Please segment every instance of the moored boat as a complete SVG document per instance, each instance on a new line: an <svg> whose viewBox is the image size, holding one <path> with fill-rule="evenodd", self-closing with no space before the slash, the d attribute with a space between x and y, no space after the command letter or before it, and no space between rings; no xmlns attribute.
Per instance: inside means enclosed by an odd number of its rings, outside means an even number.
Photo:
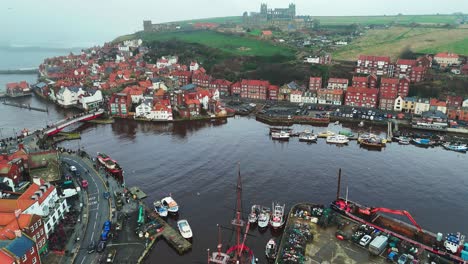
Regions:
<svg viewBox="0 0 468 264"><path fill-rule="evenodd" d="M179 209L179 207L175 200L171 197L173 196L169 196L162 199L161 200L162 205L167 208L168 212L171 213L177 213Z"/></svg>
<svg viewBox="0 0 468 264"><path fill-rule="evenodd" d="M275 229L280 228L284 225L285 219L284 215L285 205L281 205L278 203L273 203L271 216L270 221L270 223L271 227Z"/></svg>
<svg viewBox="0 0 468 264"><path fill-rule="evenodd" d="M326 138L326 142L332 144L346 144L350 141L349 140L346 136L342 135L337 135L333 136L329 136Z"/></svg>
<svg viewBox="0 0 468 264"><path fill-rule="evenodd" d="M326 138L330 136L334 136L335 134L334 132L330 131L322 131L324 132L320 132L317 136L320 138Z"/></svg>
<svg viewBox="0 0 468 264"><path fill-rule="evenodd" d="M410 140L407 138L401 138L398 140L398 144L403 145L408 145L410 144Z"/></svg>
<svg viewBox="0 0 468 264"><path fill-rule="evenodd" d="M190 226L187 220L183 219L178 221L177 220L177 224L179 231L184 238L188 239L192 238L193 234Z"/></svg>
<svg viewBox="0 0 468 264"><path fill-rule="evenodd" d="M258 216L258 227L261 228L265 228L268 226L270 219L271 209L267 207L262 207Z"/></svg>
<svg viewBox="0 0 468 264"><path fill-rule="evenodd" d="M419 138L413 138L412 140L411 138L411 143L412 143L418 146L425 147L429 147L434 146L434 142L429 139Z"/></svg>
<svg viewBox="0 0 468 264"><path fill-rule="evenodd" d="M380 149L384 147L385 147L385 143L384 143L383 139L382 139L378 137L372 137L365 139L361 140L360 145L366 147L371 148L375 148Z"/></svg>
<svg viewBox="0 0 468 264"><path fill-rule="evenodd" d="M308 142L315 142L317 141L317 137L312 131L306 130L300 134L299 137L299 141Z"/></svg>
<svg viewBox="0 0 468 264"><path fill-rule="evenodd" d="M155 201L154 202L153 204L155 212L159 214L162 217L166 217L168 214L168 209L164 206L162 205L161 201L157 201L159 200Z"/></svg>
<svg viewBox="0 0 468 264"><path fill-rule="evenodd" d="M101 153L98 152L97 155L96 160L96 164L105 168L107 172L111 173L111 175L115 177L119 182L123 183L123 170L120 166L116 161L111 159L107 154Z"/></svg>
<svg viewBox="0 0 468 264"><path fill-rule="evenodd" d="M468 150L468 146L465 144L451 143L447 142L447 143L441 145L445 148L445 149L458 152L466 152Z"/></svg>
<svg viewBox="0 0 468 264"><path fill-rule="evenodd" d="M248 217L248 221L251 223L256 223L258 219L258 216L260 212L261 207L259 206L261 205L252 205L251 210L251 211Z"/></svg>
<svg viewBox="0 0 468 264"><path fill-rule="evenodd" d="M270 127L269 129L269 133L272 134L273 132L277 132L284 131L290 133L294 132L293 131L293 129L292 128L288 128L274 127Z"/></svg>
<svg viewBox="0 0 468 264"><path fill-rule="evenodd" d="M278 245L275 239L273 238L272 238L267 242L265 250L266 257L270 260L272 260L276 259L277 254L278 250Z"/></svg>
<svg viewBox="0 0 468 264"><path fill-rule="evenodd" d="M354 137L355 135L353 132L344 130L345 131L339 131L339 135L343 135L349 137L347 138L351 137Z"/></svg>
<svg viewBox="0 0 468 264"><path fill-rule="evenodd" d="M290 136L290 133L282 130L283 131L277 132L272 132L271 137L273 138L271 139L278 140L289 140Z"/></svg>

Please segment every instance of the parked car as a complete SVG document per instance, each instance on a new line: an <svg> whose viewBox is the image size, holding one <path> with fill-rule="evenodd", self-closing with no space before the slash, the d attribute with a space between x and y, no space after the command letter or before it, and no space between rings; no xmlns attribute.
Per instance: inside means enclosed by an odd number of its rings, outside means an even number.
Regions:
<svg viewBox="0 0 468 264"><path fill-rule="evenodd" d="M106 231L110 231L111 227L111 223L108 219L103 225L103 230Z"/></svg>
<svg viewBox="0 0 468 264"><path fill-rule="evenodd" d="M359 243L360 245L365 247L366 246L368 245L372 238L370 235L364 235L361 239Z"/></svg>
<svg viewBox="0 0 468 264"><path fill-rule="evenodd" d="M115 258L116 253L116 249L111 249L113 250L110 250L108 254L106 259L106 263L113 263L113 262Z"/></svg>
<svg viewBox="0 0 468 264"><path fill-rule="evenodd" d="M408 262L408 258L407 254L402 254L398 259L398 264L406 264Z"/></svg>
<svg viewBox="0 0 468 264"><path fill-rule="evenodd" d="M77 168L74 166L70 166L70 171L73 172L77 171Z"/></svg>
<svg viewBox="0 0 468 264"><path fill-rule="evenodd" d="M106 242L101 240L98 244L96 250L98 253L102 253L105 250L106 246Z"/></svg>

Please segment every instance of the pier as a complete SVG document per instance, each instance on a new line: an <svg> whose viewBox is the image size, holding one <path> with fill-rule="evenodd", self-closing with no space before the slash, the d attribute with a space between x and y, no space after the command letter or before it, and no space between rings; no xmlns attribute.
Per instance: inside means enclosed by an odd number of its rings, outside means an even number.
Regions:
<svg viewBox="0 0 468 264"><path fill-rule="evenodd" d="M5 101L4 100L3 104L6 105L12 106L25 109L37 111L44 112L48 112L48 108L43 108L33 107L29 105L31 104L22 104L16 103Z"/></svg>
<svg viewBox="0 0 468 264"><path fill-rule="evenodd" d="M151 220L155 220L162 225L162 231L156 233L150 237L150 242L143 253L139 258L137 263L143 263L145 258L149 254L157 240L162 237L163 239L181 255L190 250L192 245L189 241L182 237L180 233L171 226L158 215L155 211L148 207L144 205L146 214Z"/></svg>
<svg viewBox="0 0 468 264"><path fill-rule="evenodd" d="M22 69L12 69L0 70L0 74L37 74L39 73L39 69L37 68L26 68Z"/></svg>

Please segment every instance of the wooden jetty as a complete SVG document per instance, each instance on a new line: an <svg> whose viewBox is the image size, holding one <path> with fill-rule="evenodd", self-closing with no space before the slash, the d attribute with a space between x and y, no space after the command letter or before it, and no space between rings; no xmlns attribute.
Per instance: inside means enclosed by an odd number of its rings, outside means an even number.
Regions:
<svg viewBox="0 0 468 264"><path fill-rule="evenodd" d="M16 103L5 101L4 100L3 104L6 105L17 107L25 109L37 111L44 112L48 112L48 108L45 109L36 107L31 107L30 104L22 104Z"/></svg>
<svg viewBox="0 0 468 264"><path fill-rule="evenodd" d="M145 258L152 249L157 240L162 237L168 244L172 247L181 255L188 251L192 248L192 244L187 240L181 236L181 234L160 217L155 211L145 205L144 207L146 215L152 220L156 220L158 222L162 225L162 231L156 233L152 236L150 236L150 242L143 253L139 258L137 263L143 263Z"/></svg>

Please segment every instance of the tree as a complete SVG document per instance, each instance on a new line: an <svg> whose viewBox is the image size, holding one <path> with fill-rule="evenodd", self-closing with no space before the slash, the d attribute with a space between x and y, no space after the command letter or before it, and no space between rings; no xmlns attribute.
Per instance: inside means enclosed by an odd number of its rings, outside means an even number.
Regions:
<svg viewBox="0 0 468 264"><path fill-rule="evenodd" d="M409 46L406 46L401 53L400 52L399 58L406 59L416 59L417 57L417 55L413 52Z"/></svg>

